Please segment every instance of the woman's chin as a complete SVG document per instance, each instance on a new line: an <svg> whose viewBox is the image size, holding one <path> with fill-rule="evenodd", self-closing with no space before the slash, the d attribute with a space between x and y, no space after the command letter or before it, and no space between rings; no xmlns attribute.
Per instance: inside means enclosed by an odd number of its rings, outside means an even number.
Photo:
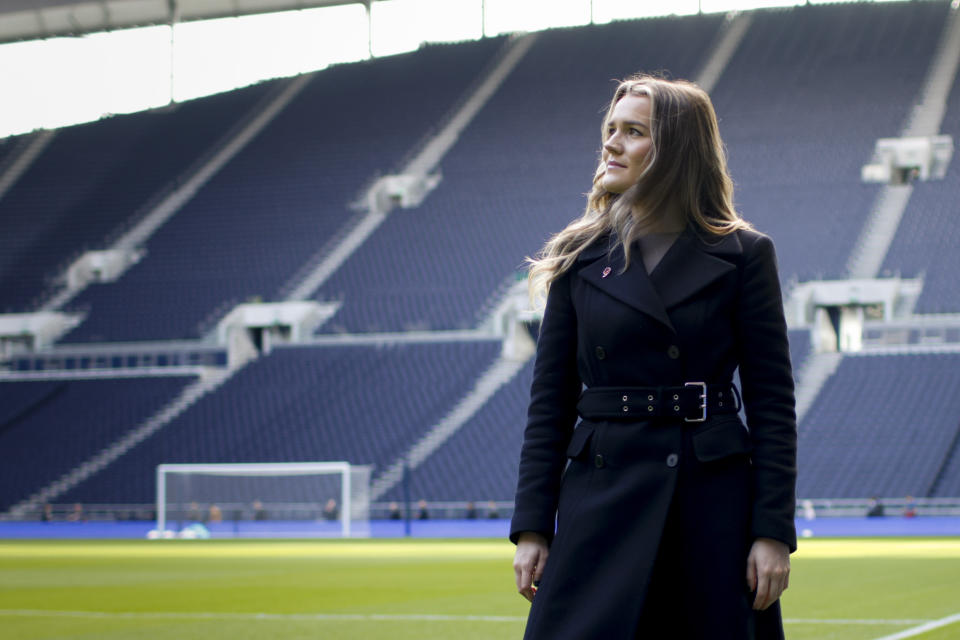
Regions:
<svg viewBox="0 0 960 640"><path fill-rule="evenodd" d="M611 180L604 180L602 184L605 190L611 193L618 194L623 193L626 189L619 181Z"/></svg>

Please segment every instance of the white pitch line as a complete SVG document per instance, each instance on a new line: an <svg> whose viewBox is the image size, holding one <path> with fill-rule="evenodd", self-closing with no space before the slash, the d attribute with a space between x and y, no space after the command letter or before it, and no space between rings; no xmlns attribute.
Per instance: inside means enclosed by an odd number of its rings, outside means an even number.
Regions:
<svg viewBox="0 0 960 640"><path fill-rule="evenodd" d="M960 622L960 612L937 620L930 621L924 624L894 634L881 637L875 640L899 640L916 636L932 630L952 624L956 622Z"/></svg>
<svg viewBox="0 0 960 640"><path fill-rule="evenodd" d="M930 619L793 619L787 618L782 621L786 624L816 624L839 625L899 625L920 624L932 622Z"/></svg>

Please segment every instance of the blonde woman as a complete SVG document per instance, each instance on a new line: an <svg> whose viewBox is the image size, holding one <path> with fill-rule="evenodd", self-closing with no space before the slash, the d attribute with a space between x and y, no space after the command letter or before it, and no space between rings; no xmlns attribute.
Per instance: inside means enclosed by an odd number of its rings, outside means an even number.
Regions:
<svg viewBox="0 0 960 640"><path fill-rule="evenodd" d="M797 547L794 526L796 435L793 383L774 246L737 215L715 112L707 94L692 83L640 75L619 84L603 122L602 152L585 213L548 242L529 270L533 296L547 293L539 339L510 537L517 545L514 566L518 591L532 601L525 638L557 640L657 638L732 640L783 638L779 597L788 584L790 553ZM738 367L743 394L731 383ZM747 425L738 416L742 403Z"/></svg>

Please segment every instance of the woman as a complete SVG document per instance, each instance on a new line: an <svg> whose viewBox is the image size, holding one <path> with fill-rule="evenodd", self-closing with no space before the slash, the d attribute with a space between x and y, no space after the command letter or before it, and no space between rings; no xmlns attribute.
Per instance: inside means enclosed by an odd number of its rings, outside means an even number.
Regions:
<svg viewBox="0 0 960 640"><path fill-rule="evenodd" d="M783 637L778 597L788 585L789 555L796 547L794 524L796 436L793 383L774 248L770 239L752 230L733 209L732 189L713 107L706 93L694 84L640 75L619 84L604 121L602 155L584 215L550 240L530 270L532 292L549 289L541 327L510 537L517 545L514 567L519 592L532 601L525 638L550 640L603 638L762 639ZM739 420L740 394L731 382L738 366L748 427Z"/></svg>

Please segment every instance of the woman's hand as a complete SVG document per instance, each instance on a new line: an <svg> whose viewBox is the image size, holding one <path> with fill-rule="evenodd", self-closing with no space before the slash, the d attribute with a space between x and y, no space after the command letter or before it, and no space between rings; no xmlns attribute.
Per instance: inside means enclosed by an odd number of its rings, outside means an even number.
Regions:
<svg viewBox="0 0 960 640"><path fill-rule="evenodd" d="M513 564L518 592L532 602L535 592L533 583L540 580L544 569L549 552L546 538L537 532L524 532L519 535Z"/></svg>
<svg viewBox="0 0 960 640"><path fill-rule="evenodd" d="M747 564L747 581L751 591L756 591L756 597L752 607L756 610L763 610L767 608L777 600L788 586L790 567L789 548L785 543L769 538L758 538L754 542L749 553Z"/></svg>

